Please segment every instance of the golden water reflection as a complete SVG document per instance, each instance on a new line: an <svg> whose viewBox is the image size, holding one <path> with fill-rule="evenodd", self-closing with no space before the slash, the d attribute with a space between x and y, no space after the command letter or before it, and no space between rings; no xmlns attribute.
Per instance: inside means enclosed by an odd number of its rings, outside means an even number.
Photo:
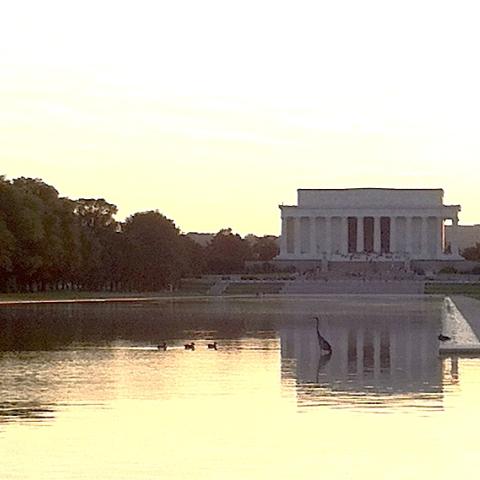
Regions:
<svg viewBox="0 0 480 480"><path fill-rule="evenodd" d="M474 425L480 420L478 411L480 360L437 356L438 305L417 302L403 311L395 301L359 308L359 301L350 305L314 300L296 305L289 302L215 305L210 311L195 304L175 305L176 315L163 321L159 312L151 324L152 310L106 309L93 313L96 323L103 313L107 323L98 327L98 341L84 340L85 333L57 332L54 339L71 338L52 349L3 350L0 355L0 479L41 479L96 478L105 479L198 478L203 479L286 478L312 478L321 474L333 478L450 478L453 474L460 476L479 467ZM334 346L331 358L320 357L311 312L322 311L321 331ZM159 338L168 338L169 348L165 353L154 348ZM194 338L198 348L193 352L183 350L183 344ZM206 345L212 339L219 341L219 351L207 350ZM27 316L14 318L16 332L22 331L17 322L28 322ZM76 320L86 313L77 309L69 320ZM31 339L34 330L31 324L24 327ZM241 311L249 310L250 319L242 318ZM186 326L179 323L179 318L191 319ZM20 336L16 341L28 346L28 341ZM12 345L12 339L3 338L4 345ZM116 323L115 333L105 327Z"/></svg>

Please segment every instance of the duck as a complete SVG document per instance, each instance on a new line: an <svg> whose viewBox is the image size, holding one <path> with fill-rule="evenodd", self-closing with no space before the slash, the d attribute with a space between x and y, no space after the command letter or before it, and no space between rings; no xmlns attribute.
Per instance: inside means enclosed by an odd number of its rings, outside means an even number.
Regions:
<svg viewBox="0 0 480 480"><path fill-rule="evenodd" d="M321 353L325 353L330 356L332 352L332 348L329 342L320 334L319 327L319 319L318 317L314 317L316 321L316 326L318 342L320 347Z"/></svg>
<svg viewBox="0 0 480 480"><path fill-rule="evenodd" d="M208 349L212 349L217 350L217 342L212 342L214 343L208 343L207 346Z"/></svg>
<svg viewBox="0 0 480 480"><path fill-rule="evenodd" d="M439 340L443 342L443 341L447 341L451 340L451 337L441 334L439 334L438 337Z"/></svg>
<svg viewBox="0 0 480 480"><path fill-rule="evenodd" d="M166 351L167 349L167 345L164 341L163 344L160 344L157 346L158 350L162 350Z"/></svg>
<svg viewBox="0 0 480 480"><path fill-rule="evenodd" d="M185 350L195 350L195 344L196 343L192 342L189 344L185 344L184 346Z"/></svg>

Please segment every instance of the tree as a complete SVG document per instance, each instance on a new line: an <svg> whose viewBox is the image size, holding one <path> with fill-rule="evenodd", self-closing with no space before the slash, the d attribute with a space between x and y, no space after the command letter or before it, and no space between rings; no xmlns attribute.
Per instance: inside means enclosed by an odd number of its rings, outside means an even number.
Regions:
<svg viewBox="0 0 480 480"><path fill-rule="evenodd" d="M130 281L136 288L154 291L165 287L169 284L178 282L182 273L183 262L181 256L181 246L179 232L173 221L167 218L157 211L146 211L148 212L137 213L127 218L124 228L128 250L127 260L127 270Z"/></svg>
<svg viewBox="0 0 480 480"><path fill-rule="evenodd" d="M183 259L182 276L198 275L202 273L206 270L207 263L205 249L192 239L185 235L180 235L180 247L181 245L180 257Z"/></svg>
<svg viewBox="0 0 480 480"><path fill-rule="evenodd" d="M45 261L45 252L43 248L45 233L43 222L44 207L42 198L38 196L36 191L40 181L22 177L11 182L11 187L8 206L4 209L4 218L10 231L16 239L16 246L13 258L13 276L12 280L21 290L28 289L33 284L39 281Z"/></svg>
<svg viewBox="0 0 480 480"><path fill-rule="evenodd" d="M277 238L272 236L265 236L257 239L253 246L253 251L254 259L261 261L270 261L279 254L279 248L277 242Z"/></svg>
<svg viewBox="0 0 480 480"><path fill-rule="evenodd" d="M245 261L251 257L251 249L247 241L241 238L239 234L234 234L230 228L220 230L206 247L206 257L208 270L213 273L231 273L243 271Z"/></svg>
<svg viewBox="0 0 480 480"><path fill-rule="evenodd" d="M5 289L8 283L8 279L11 275L13 264L13 257L15 246L15 239L11 233L8 229L4 221L0 217L0 289Z"/></svg>
<svg viewBox="0 0 480 480"><path fill-rule="evenodd" d="M82 198L75 200L60 197L56 189L37 178L20 177L11 181L0 175L0 289L4 291L23 291L71 288L98 290L119 289L155 290L178 282L181 276L196 275L205 271L207 263L206 250L179 232L173 221L156 211L141 212L130 216L123 225L115 220L118 207L102 198ZM220 269L240 269L248 252L242 239L226 229L227 253L226 258L230 264ZM222 249L222 241L217 241L211 253L218 254Z"/></svg>
<svg viewBox="0 0 480 480"><path fill-rule="evenodd" d="M475 246L469 247L463 250L462 252L462 256L467 260L476 261L480 261L480 243L476 242Z"/></svg>
<svg viewBox="0 0 480 480"><path fill-rule="evenodd" d="M90 198L79 198L75 203L74 213L79 217L83 226L88 226L95 229L102 228L113 228L117 225L114 217L118 212L117 206L108 202L102 198L98 199Z"/></svg>
<svg viewBox="0 0 480 480"><path fill-rule="evenodd" d="M65 218L66 208L71 208L71 204L66 203L64 199L59 198L57 190L39 179L21 177L13 181L13 185L22 191L29 204L34 205L34 216L39 223L42 234L37 243L37 257L41 258L38 269L30 278L31 282L39 284L42 289L46 285L53 286L57 283L63 281L68 267L70 252L63 229ZM69 222L73 223L74 219L70 210Z"/></svg>
<svg viewBox="0 0 480 480"><path fill-rule="evenodd" d="M95 289L112 289L112 281L119 281L111 278L115 260L112 256L113 243L118 244L116 234L118 224L114 217L118 210L117 206L101 198L80 198L74 202L74 214L80 223L80 244L81 268L79 279L84 288Z"/></svg>

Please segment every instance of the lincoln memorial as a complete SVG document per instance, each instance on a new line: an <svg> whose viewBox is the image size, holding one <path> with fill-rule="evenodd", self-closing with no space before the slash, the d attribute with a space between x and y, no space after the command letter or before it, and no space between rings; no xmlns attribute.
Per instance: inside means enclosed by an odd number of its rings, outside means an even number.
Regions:
<svg viewBox="0 0 480 480"><path fill-rule="evenodd" d="M456 242L455 231L458 225L459 205L443 205L443 189L398 189L376 188L353 188L349 189L298 189L298 205L280 205L282 223L279 260L336 260L340 261L401 260L437 260L460 259ZM445 242L445 221L451 222L452 232L450 243Z"/></svg>

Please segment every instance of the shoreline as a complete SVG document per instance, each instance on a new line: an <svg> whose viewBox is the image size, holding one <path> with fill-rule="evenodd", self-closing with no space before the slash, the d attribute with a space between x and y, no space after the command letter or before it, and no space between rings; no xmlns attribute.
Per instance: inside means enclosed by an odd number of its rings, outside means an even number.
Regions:
<svg viewBox="0 0 480 480"><path fill-rule="evenodd" d="M57 298L33 298L35 294L25 294L23 298L0 298L0 307L44 305L91 305L149 303L158 303L168 301L226 301L230 299L255 299L259 301L277 299L289 299L340 298L344 297L371 298L391 297L400 298L442 298L451 305L447 309L447 315L442 318L442 332L453 339L439 345L439 355L454 355L478 357L480 353L480 300L464 295L448 295L440 293L425 293L421 294L409 293L343 293L282 293L257 295L250 293L246 294L216 295L194 294L190 293L166 292L148 295L99 296L85 292L80 297L72 298L60 298L56 295L50 295ZM43 294L38 294L38 297L51 296Z"/></svg>
<svg viewBox="0 0 480 480"><path fill-rule="evenodd" d="M185 298L196 298L205 297L205 295L181 294L155 294L157 295L127 296L94 296L96 295L70 298L23 298L8 298L2 299L0 295L0 306L19 305L52 304L68 304L117 303L125 303L150 302L162 300Z"/></svg>
<svg viewBox="0 0 480 480"><path fill-rule="evenodd" d="M156 302L166 300L190 300L195 299L202 300L209 299L217 301L222 299L239 298L255 298L260 300L264 298L311 298L354 297L364 297L373 298L378 297L433 298L442 298L446 296L442 294L400 293L295 293L263 294L259 296L251 293L239 294L208 295L202 294L191 294L165 293L165 294L146 296L119 296L105 297L61 298L50 298L0 299L0 306L55 304L85 304L126 303L143 303Z"/></svg>
<svg viewBox="0 0 480 480"><path fill-rule="evenodd" d="M459 350L464 350L466 354L475 352L480 354L480 300L476 298L470 297L463 295L452 295L450 298L460 315L468 325L471 331L476 338L476 342L470 342L466 345L459 344L454 346ZM446 352L449 347L448 343L444 348Z"/></svg>

